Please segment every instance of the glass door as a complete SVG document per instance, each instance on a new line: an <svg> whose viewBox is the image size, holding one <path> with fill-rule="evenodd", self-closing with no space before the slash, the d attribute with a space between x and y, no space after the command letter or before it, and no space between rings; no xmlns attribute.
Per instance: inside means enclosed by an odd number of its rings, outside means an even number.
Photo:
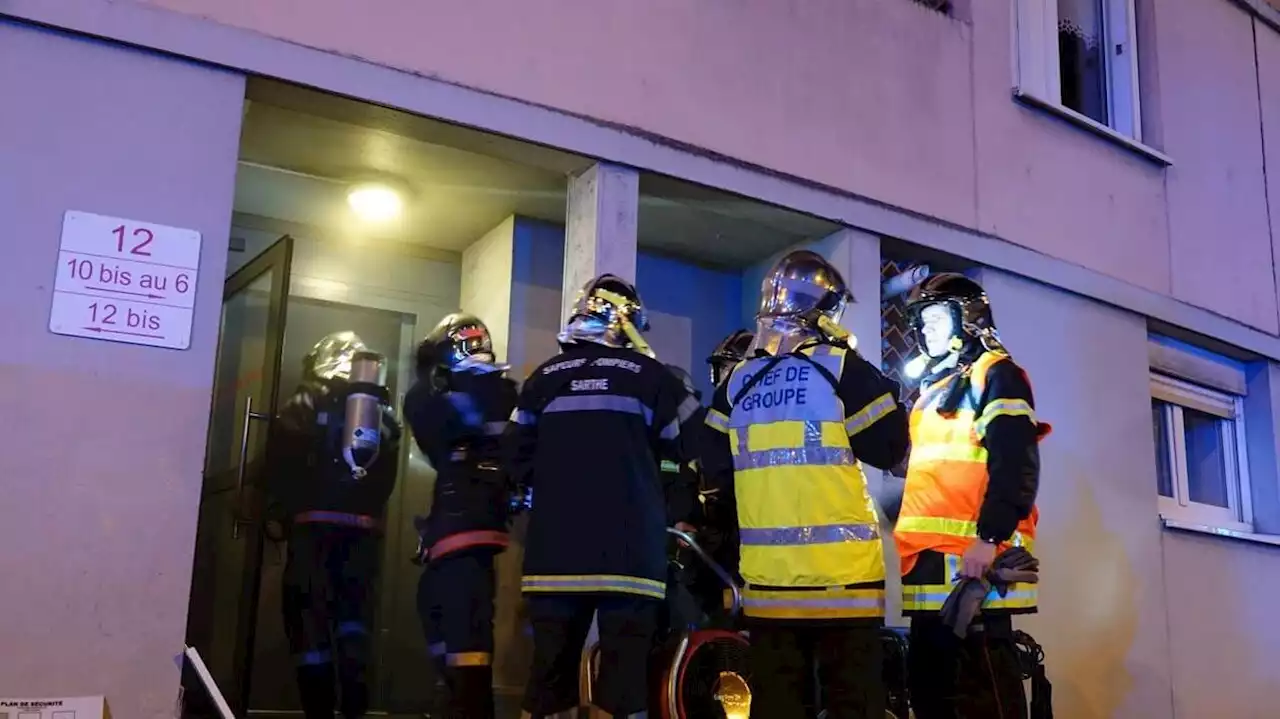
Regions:
<svg viewBox="0 0 1280 719"><path fill-rule="evenodd" d="M187 630L187 643L199 651L232 710L241 716L247 705L262 550L261 513L263 501L261 470L269 423L276 409L293 239L285 236L226 280L215 372ZM203 690L190 674L184 674L186 717L212 716Z"/></svg>

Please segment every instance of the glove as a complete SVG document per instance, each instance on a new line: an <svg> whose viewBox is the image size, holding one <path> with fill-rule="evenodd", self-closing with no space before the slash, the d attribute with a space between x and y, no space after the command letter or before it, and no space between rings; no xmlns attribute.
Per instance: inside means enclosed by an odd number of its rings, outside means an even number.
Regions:
<svg viewBox="0 0 1280 719"><path fill-rule="evenodd" d="M983 604L993 588L1002 596L1006 596L1010 586L1015 582L1038 583L1038 560L1023 547L1015 547L999 553L985 576L981 579L967 578L959 582L945 601L940 613L943 623L950 627L958 638L965 638L973 621L980 613Z"/></svg>

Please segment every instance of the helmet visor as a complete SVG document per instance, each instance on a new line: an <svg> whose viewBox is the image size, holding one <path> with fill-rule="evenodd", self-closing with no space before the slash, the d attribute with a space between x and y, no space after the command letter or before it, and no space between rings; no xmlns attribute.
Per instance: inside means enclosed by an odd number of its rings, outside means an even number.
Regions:
<svg viewBox="0 0 1280 719"><path fill-rule="evenodd" d="M450 365L454 365L470 357L490 361L494 358L491 340L487 331L481 326L468 324L452 329L449 334L451 356L446 359Z"/></svg>

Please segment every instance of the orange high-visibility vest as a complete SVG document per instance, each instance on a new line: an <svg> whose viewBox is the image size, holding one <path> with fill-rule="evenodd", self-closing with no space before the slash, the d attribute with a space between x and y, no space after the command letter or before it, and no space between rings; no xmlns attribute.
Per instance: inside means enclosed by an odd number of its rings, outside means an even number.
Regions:
<svg viewBox="0 0 1280 719"><path fill-rule="evenodd" d="M938 406L950 388L963 375L957 372L924 388L909 417L912 445L900 515L894 533L901 560L901 571L904 576L913 568L921 552L931 550L950 555L961 555L977 537L977 520L988 486L988 454L982 443L986 426L998 416L1026 416L1036 421L1031 406L1022 399L992 399L977 415L978 404L986 385L988 372L996 363L1010 360L1006 353L987 351L971 365L969 377L970 386L954 415L944 416L938 412ZM998 550L1018 545L1033 550L1039 511L1033 507L1029 516L1018 524L1015 535ZM1048 433L1048 424L1041 424L1041 437Z"/></svg>

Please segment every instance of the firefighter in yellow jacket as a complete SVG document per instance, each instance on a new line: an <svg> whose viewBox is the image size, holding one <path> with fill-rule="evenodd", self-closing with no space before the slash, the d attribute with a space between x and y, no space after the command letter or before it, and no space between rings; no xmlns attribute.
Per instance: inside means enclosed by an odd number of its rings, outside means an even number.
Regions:
<svg viewBox="0 0 1280 719"><path fill-rule="evenodd" d="M905 456L908 439L906 415L898 400L898 386L854 351L851 336L837 325L851 295L839 273L818 254L798 250L783 258L764 279L754 349L718 389L705 423L713 430L702 453L706 482L735 502L739 519L744 606L752 641L753 714L773 718L805 717L807 673L816 663L830 719L882 719L885 715L879 630L883 626L885 569L877 513L859 463L891 468Z"/></svg>
<svg viewBox="0 0 1280 719"><path fill-rule="evenodd" d="M918 719L1019 719L1028 715L1012 633L1011 615L1037 611L1035 584L1012 584L1004 596L992 591L964 639L943 623L938 612L961 577L984 577L1001 550L1020 545L1033 552L1037 519L1035 503L1039 475L1038 442L1050 429L1036 420L1030 383L1000 342L984 288L964 275L946 273L932 276L914 289L906 311L923 353L907 366L905 375L922 377L921 393L910 415L912 445L901 509L895 528L903 579L904 613L912 618L908 669L913 709Z"/></svg>

